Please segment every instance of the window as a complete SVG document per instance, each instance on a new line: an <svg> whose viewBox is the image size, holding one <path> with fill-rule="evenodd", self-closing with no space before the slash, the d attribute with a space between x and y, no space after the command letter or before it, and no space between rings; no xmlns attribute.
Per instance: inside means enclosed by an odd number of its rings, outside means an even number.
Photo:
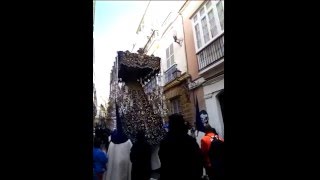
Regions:
<svg viewBox="0 0 320 180"><path fill-rule="evenodd" d="M166 53L167 65L167 69L169 69L174 63L174 56L173 47L173 43L172 43L169 48L166 49Z"/></svg>
<svg viewBox="0 0 320 180"><path fill-rule="evenodd" d="M204 47L208 45L213 41L221 34L223 33L224 29L224 1L207 1L207 2L203 4L203 6L199 8L199 9L192 18L193 29L194 35L194 40L198 51Z"/></svg>
<svg viewBox="0 0 320 180"><path fill-rule="evenodd" d="M209 34L207 22L206 17L204 17L201 21L203 33L204 35L204 41L206 44L209 40Z"/></svg>
<svg viewBox="0 0 320 180"><path fill-rule="evenodd" d="M211 36L212 38L216 36L218 33L215 20L214 17L213 10L212 10L208 13L210 26Z"/></svg>
<svg viewBox="0 0 320 180"><path fill-rule="evenodd" d="M195 15L194 20L195 23L197 20L197 15Z"/></svg>
<svg viewBox="0 0 320 180"><path fill-rule="evenodd" d="M200 17L204 15L205 11L203 6L200 11Z"/></svg>
<svg viewBox="0 0 320 180"><path fill-rule="evenodd" d="M211 1L208 1L206 5L206 7L208 10L211 6L212 5Z"/></svg>
<svg viewBox="0 0 320 180"><path fill-rule="evenodd" d="M197 45L198 49L201 48L202 44L201 43L201 37L199 28L199 24L196 24L195 29L196 33L196 37Z"/></svg>
<svg viewBox="0 0 320 180"><path fill-rule="evenodd" d="M180 103L179 98L175 98L170 101L171 103L171 110L172 114L176 113L180 113Z"/></svg>
<svg viewBox="0 0 320 180"><path fill-rule="evenodd" d="M221 28L223 31L224 27L224 11L222 1L219 1L216 6L217 6L218 14L219 19Z"/></svg>

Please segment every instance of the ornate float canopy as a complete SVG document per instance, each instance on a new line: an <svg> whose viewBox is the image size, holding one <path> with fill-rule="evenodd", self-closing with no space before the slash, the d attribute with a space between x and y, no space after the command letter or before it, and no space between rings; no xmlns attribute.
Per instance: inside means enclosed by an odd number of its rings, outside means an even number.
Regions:
<svg viewBox="0 0 320 180"><path fill-rule="evenodd" d="M132 53L128 51L118 51L117 62L113 68L111 81L118 79L121 83L116 84L117 91L116 92L117 104L119 107L119 115L123 125L124 132L131 141L135 143L137 133L141 130L145 132L147 141L150 145L158 145L165 136L165 131L163 127L163 122L159 112L155 109L160 106L155 100L151 100L145 92L143 87L143 83L155 77L160 72L160 58L158 57L146 55L142 49L138 49L138 53Z"/></svg>
<svg viewBox="0 0 320 180"><path fill-rule="evenodd" d="M143 50L139 48L138 53L132 53L128 51L122 52L124 51L118 51L118 78L122 78L120 79L125 82L134 80L142 78L144 79L153 76L158 73L159 73L160 69L160 58L152 55L151 56L144 54Z"/></svg>

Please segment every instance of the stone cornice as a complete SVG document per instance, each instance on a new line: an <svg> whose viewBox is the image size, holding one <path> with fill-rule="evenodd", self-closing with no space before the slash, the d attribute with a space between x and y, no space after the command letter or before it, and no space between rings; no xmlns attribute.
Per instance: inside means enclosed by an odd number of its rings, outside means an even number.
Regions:
<svg viewBox="0 0 320 180"><path fill-rule="evenodd" d="M164 86L164 87L163 91L165 92L170 89L180 84L188 78L190 77L190 75L186 73L183 73L180 77L176 78Z"/></svg>

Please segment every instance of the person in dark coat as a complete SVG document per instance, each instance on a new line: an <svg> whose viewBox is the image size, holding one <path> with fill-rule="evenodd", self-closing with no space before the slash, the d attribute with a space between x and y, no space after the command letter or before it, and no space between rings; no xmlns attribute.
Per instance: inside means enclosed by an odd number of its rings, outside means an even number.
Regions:
<svg viewBox="0 0 320 180"><path fill-rule="evenodd" d="M212 180L224 180L225 178L225 154L224 156L225 149L224 140L218 136L218 134L213 127L213 133L215 134L214 138L211 143L210 148L208 152L209 159L210 159L212 174Z"/></svg>
<svg viewBox="0 0 320 180"><path fill-rule="evenodd" d="M108 149L109 143L109 138L110 134L108 129L107 128L103 128L105 129L102 129L102 135L101 140L102 138L104 148L107 149Z"/></svg>
<svg viewBox="0 0 320 180"><path fill-rule="evenodd" d="M131 180L149 180L151 175L151 155L152 151L151 147L147 142L145 138L145 132L141 131L137 133L137 139L136 141L131 148L130 159L132 163Z"/></svg>
<svg viewBox="0 0 320 180"><path fill-rule="evenodd" d="M169 131L166 138L160 143L159 156L161 162L160 177L161 180L175 180L179 179L188 180L198 180L202 178L203 172L203 159L200 148L195 139L188 135L188 128L186 124L182 115L178 114L174 114L169 117Z"/></svg>

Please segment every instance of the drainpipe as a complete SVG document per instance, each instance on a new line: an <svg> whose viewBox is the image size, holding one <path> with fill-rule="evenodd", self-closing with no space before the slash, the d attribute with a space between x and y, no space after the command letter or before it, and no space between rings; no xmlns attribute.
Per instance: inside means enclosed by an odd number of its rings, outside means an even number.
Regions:
<svg viewBox="0 0 320 180"><path fill-rule="evenodd" d="M184 42L183 40L184 45L185 55L187 70L188 75L189 73L188 63L187 52L186 45L185 40L186 40L185 36L185 32L184 19L182 13L181 15L181 11L185 6L188 1L189 0L186 0L186 1L183 5L178 12L178 13L181 17L182 21L183 36ZM188 79L188 84L190 81L190 76Z"/></svg>
<svg viewBox="0 0 320 180"><path fill-rule="evenodd" d="M178 12L178 13L181 17L182 21L183 37L184 39L183 44L184 42L185 56L187 68L187 72L188 72L188 68L189 70L188 65L187 52L186 48L185 37L185 32L184 21L183 14L182 16L181 11L185 6L188 1L188 0L185 1L185 2Z"/></svg>
<svg viewBox="0 0 320 180"><path fill-rule="evenodd" d="M184 42L185 54L187 69L188 75L189 73L189 69L188 64L187 53L185 39L186 41L185 36L185 32L184 19L182 13L181 15L181 11L189 1L187 0L186 1L183 5L178 12L182 19L183 30ZM195 101L195 94L194 90L192 90L192 94L194 103L194 106L196 102ZM188 83L190 82L192 78L190 76L188 79ZM190 98L189 100L191 100ZM190 90L189 91L190 93Z"/></svg>
<svg viewBox="0 0 320 180"><path fill-rule="evenodd" d="M185 41L186 41L184 21L183 14L182 16L181 11L184 7L185 9L186 4L190 1L187 0L186 1L183 5L178 12L178 13L181 17L182 21L183 33L183 40L184 38L183 44L184 42L185 55L187 70L188 75L189 73L188 61L187 52L186 45ZM187 87L188 92L189 90L188 94L189 92L189 101L191 100L190 97L190 91L188 85ZM190 77L188 77L187 83L191 83L190 82L192 78ZM193 99L195 99L194 90L192 90ZM193 121L193 117L192 115L192 119ZM194 126L192 123L192 127ZM195 105L195 100L194 103Z"/></svg>
<svg viewBox="0 0 320 180"><path fill-rule="evenodd" d="M185 57L186 61L187 71L188 73L188 64L187 53L185 39L185 33L184 24L184 20L182 15L179 11L179 15L180 15L182 20L183 34L184 42L182 43L184 43Z"/></svg>

